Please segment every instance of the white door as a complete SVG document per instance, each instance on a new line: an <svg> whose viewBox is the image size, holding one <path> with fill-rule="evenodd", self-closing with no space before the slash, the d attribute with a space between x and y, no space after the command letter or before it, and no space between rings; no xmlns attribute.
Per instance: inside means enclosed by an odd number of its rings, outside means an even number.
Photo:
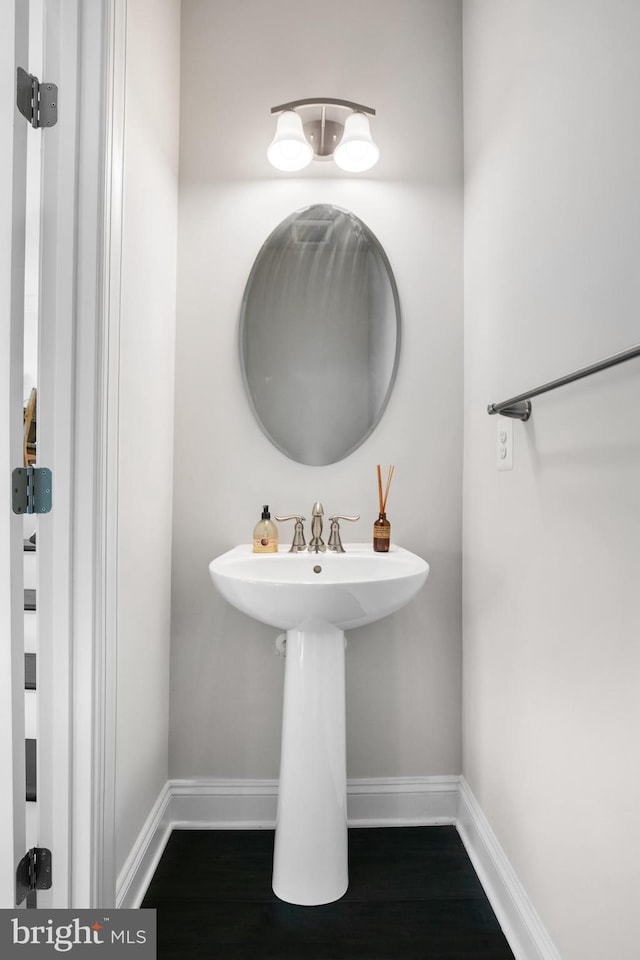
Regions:
<svg viewBox="0 0 640 960"><path fill-rule="evenodd" d="M72 559L73 433L76 416L73 408L77 274L76 260L77 122L79 31L80 10L78 0L9 0L9 22L3 22L0 41L1 84L0 89L0 228L2 235L0 259L0 445L2 498L0 516L0 782L11 786L0 791L0 907L11 907L15 901L15 871L29 846L51 851L53 884L28 898L28 906L61 907L73 905L71 855L73 703ZM26 800L25 753L25 671L23 567L23 518L11 510L12 469L23 466L23 417L25 354L25 233L27 241L27 304L33 313L31 277L37 276L36 346L27 323L27 367L37 370L37 419L36 468L48 467L53 472L53 508L37 520L37 649L36 692L29 694L28 728L35 712L35 730L26 732L37 744L37 801ZM58 87L63 98L58 123L35 130L16 108L16 74L19 67L38 76L46 92L49 81Z"/></svg>
<svg viewBox="0 0 640 960"><path fill-rule="evenodd" d="M16 0L3 6L3 25L0 34L0 388L0 663L0 777L3 787L0 791L0 908L11 908L15 903L15 867L25 852L25 762L23 596L22 553L22 518L11 509L12 470L23 463L22 438L23 338L27 124L16 109L16 69L27 62L28 36L28 3Z"/></svg>

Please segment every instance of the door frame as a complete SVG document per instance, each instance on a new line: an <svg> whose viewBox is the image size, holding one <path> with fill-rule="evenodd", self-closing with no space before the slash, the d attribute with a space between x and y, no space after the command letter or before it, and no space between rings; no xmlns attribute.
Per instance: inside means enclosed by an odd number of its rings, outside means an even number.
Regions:
<svg viewBox="0 0 640 960"><path fill-rule="evenodd" d="M56 793L56 806L52 820L55 829L66 830L68 868L61 878L53 863L52 898L42 906L115 907L116 874L115 853L118 423L120 289L126 0L51 0L58 4L62 20L64 54L61 58L60 112L73 103L75 118L73 197L67 189L57 206L70 221L59 240L56 282L66 288L72 315L62 322L63 336L71 354L68 410L56 408L55 417L71 416L72 427L64 474L69 486L68 518L70 535L67 566L69 609L65 637L60 623L53 642L68 658L69 697L68 766L66 781ZM54 472L53 491L55 509L56 481Z"/></svg>
<svg viewBox="0 0 640 960"><path fill-rule="evenodd" d="M94 399L99 413L97 428L97 488L95 502L96 519L92 549L97 575L94 645L96 659L94 673L94 752L92 769L93 821L93 839L96 855L92 868L92 906L116 906L117 868L115 853L116 816L116 754L118 554L119 438L119 391L124 149L127 0L101 0L104 31L102 73L103 93L101 109L103 171L99 231L96 245L99 255L101 282L99 313L95 314L98 325L99 375L96 379Z"/></svg>
<svg viewBox="0 0 640 960"><path fill-rule="evenodd" d="M39 894L39 907L109 907L115 905L115 795L117 563L118 404L122 168L126 0L47 0L52 29L51 80L59 85L59 130L49 141L51 155L58 151L60 177L49 176L44 165L43 291L56 302L47 302L48 344L42 357L51 402L47 442L40 430L48 466L53 469L53 508L47 533L49 554L41 571L47 650L40 649L42 716L39 768L42 790L38 844L54 850L52 889ZM0 806L6 828L15 836L0 879L3 906L14 902L15 866L25 851L24 759L24 673L21 576L22 518L10 514L11 470L22 461L22 399L21 326L3 321L3 389L13 415L2 427L2 475L9 547L2 558L3 611L11 609L12 653L1 683L4 738L0 742L3 770L12 772ZM15 115L14 8L11 4L4 34L3 120L12 116L19 143L26 140L26 122ZM1 197L2 230L11 223L18 190L11 179L27 166L13 161L13 137L7 137L0 156L7 177ZM9 252L12 246L6 235L2 289L12 287L13 316L20 317L21 286ZM14 728L15 749L5 734ZM26 28L19 34L26 48Z"/></svg>
<svg viewBox="0 0 640 960"><path fill-rule="evenodd" d="M74 564L73 744L72 901L74 906L114 907L116 902L115 817L116 762L117 646L118 468L120 311L122 223L122 190L124 167L124 101L126 57L126 0L63 0L82 4L78 67L81 93L79 100L80 131L77 192L78 200L77 228L78 315L82 317L82 334L76 338L76 443L74 451ZM92 636L90 650L81 640Z"/></svg>

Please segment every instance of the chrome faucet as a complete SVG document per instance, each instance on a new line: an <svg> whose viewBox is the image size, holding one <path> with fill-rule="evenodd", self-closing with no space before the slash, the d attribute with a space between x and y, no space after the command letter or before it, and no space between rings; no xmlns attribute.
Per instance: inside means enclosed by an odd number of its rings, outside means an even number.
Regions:
<svg viewBox="0 0 640 960"><path fill-rule="evenodd" d="M327 547L322 539L323 521L323 517L324 511L321 503L318 500L313 506L311 520L311 538L307 549L311 552L324 552Z"/></svg>
<svg viewBox="0 0 640 960"><path fill-rule="evenodd" d="M274 516L277 523L291 520L295 521L294 534L290 552L299 552L308 551L318 553L328 550L332 552L341 553L345 552L341 541L339 520L354 522L360 519L359 515L354 516L334 515L330 517L331 527L329 540L327 545L322 539L324 510L321 502L317 501L312 507L311 526L311 538L307 548L305 542L303 526L304 517L298 515Z"/></svg>
<svg viewBox="0 0 640 960"><path fill-rule="evenodd" d="M294 531L292 544L289 552L299 552L306 551L306 547L303 524L305 517L298 515L287 515L285 516L275 516L276 522L282 522L291 520L295 521Z"/></svg>
<svg viewBox="0 0 640 960"><path fill-rule="evenodd" d="M360 520L360 515L353 516L335 515L328 518L331 522L330 534L327 546L328 550L337 553L344 553L345 551L341 541L339 521L342 520L353 522Z"/></svg>

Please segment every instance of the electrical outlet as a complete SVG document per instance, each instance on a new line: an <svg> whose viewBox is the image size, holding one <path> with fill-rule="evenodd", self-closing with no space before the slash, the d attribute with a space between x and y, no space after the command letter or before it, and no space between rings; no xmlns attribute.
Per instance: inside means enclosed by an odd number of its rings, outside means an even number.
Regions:
<svg viewBox="0 0 640 960"><path fill-rule="evenodd" d="M497 424L497 442L496 449L498 470L513 470L513 422L511 419L500 417Z"/></svg>

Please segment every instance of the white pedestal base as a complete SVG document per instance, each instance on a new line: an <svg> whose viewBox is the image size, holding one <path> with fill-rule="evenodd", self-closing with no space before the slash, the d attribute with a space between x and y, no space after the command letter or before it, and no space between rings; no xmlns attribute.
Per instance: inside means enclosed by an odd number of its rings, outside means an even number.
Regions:
<svg viewBox="0 0 640 960"><path fill-rule="evenodd" d="M343 631L323 621L314 621L287 633L281 761L273 872L273 890L281 900L300 905L317 905L332 902L343 896L348 886L345 711L345 647Z"/></svg>

